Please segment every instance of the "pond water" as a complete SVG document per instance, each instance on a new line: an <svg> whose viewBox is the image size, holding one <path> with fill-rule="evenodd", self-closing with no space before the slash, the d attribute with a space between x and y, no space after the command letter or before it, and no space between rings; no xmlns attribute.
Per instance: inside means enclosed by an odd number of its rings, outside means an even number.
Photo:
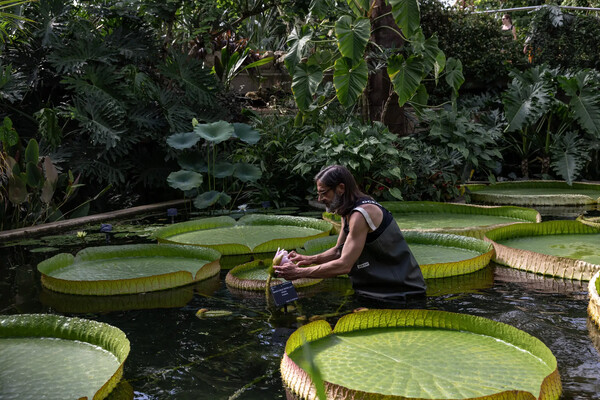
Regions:
<svg viewBox="0 0 600 400"><path fill-rule="evenodd" d="M495 265L491 266L467 279L451 279L430 284L430 295L425 300L404 305L392 305L374 302L347 293L348 282L340 278L300 291L300 299L286 311L267 309L263 292L248 293L228 289L225 283L226 270L207 282L167 291L109 298L70 296L49 292L41 287L37 263L59 252L75 253L84 247L104 244L104 237L89 234L86 243L77 239L62 244L28 241L0 248L0 314L35 313L51 313L81 317L108 323L124 330L131 343L131 352L125 364L124 379L133 390L136 399L285 399L279 372L279 364L287 338L305 319L324 318L333 325L339 317L359 307L378 308L423 308L471 314L506 323L531 334L546 344L556 356L563 386L563 399L594 399L600 392L600 330L589 321L587 314L587 282L564 281L535 275ZM145 233L130 233L115 226L119 234L113 237L110 244L123 244L151 242L146 235L152 223L141 220ZM198 318L195 313L201 308L230 311L231 315L215 318ZM76 239L75 232L66 235ZM37 250L50 246L46 252Z"/></svg>

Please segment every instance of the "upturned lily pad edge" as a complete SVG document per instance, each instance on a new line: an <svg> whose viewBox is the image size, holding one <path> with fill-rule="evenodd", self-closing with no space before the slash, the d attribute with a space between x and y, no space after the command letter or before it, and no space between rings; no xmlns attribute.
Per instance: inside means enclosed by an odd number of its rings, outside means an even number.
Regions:
<svg viewBox="0 0 600 400"><path fill-rule="evenodd" d="M266 280L258 279L248 279L239 277L239 275L247 271L262 268L266 269L270 268L272 264L272 260L255 260L247 263L241 264L233 268L227 273L225 281L228 286L241 290L254 291L264 291L266 288ZM323 280L321 279L302 278L291 281L295 288L302 288L314 285L319 283ZM286 282L284 279L275 277L270 281L270 286L274 286Z"/></svg>
<svg viewBox="0 0 600 400"><path fill-rule="evenodd" d="M131 245L92 247L81 250L76 256L66 253L60 253L38 264L38 270L41 274L41 281L43 286L53 291L67 294L105 296L141 293L169 289L194 283L213 277L221 271L219 262L221 255L217 250L202 247L161 244L137 244ZM79 261L96 260L125 257L148 256L173 256L210 261L200 267L195 275L187 271L179 271L142 277L116 280L96 280L84 281L60 279L49 275L55 271L67 267Z"/></svg>
<svg viewBox="0 0 600 400"><path fill-rule="evenodd" d="M98 346L114 354L120 364L116 371L111 377L94 395L94 400L106 398L119 382L123 375L124 364L130 352L130 343L123 331L116 327L105 323L74 317L67 317L50 314L17 314L0 316L0 337L47 337L81 341Z"/></svg>
<svg viewBox="0 0 600 400"><path fill-rule="evenodd" d="M600 271L598 271L589 282L588 287L588 295L590 299L587 310L590 317L593 322L600 328L600 297L599 293L600 281Z"/></svg>
<svg viewBox="0 0 600 400"><path fill-rule="evenodd" d="M595 273L600 270L600 265L594 264L580 260L544 254L528 250L516 249L497 243L497 241L509 238L528 236L537 236L549 234L557 234L572 233L577 234L600 233L600 228L595 228L576 221L566 220L559 220L555 221L548 221L537 224L518 224L494 229L486 232L484 239L492 243L495 250L495 255L493 259L496 263L513 268L548 276L574 280L589 281Z"/></svg>
<svg viewBox="0 0 600 400"><path fill-rule="evenodd" d="M548 347L538 339L512 326L481 317L435 310L369 310L343 316L337 323L334 329L325 321L316 321L303 326L289 336L281 362L280 367L283 382L289 394L298 399L315 399L315 388L309 375L289 357L292 352L305 344L321 339L329 335L373 328L399 328L408 327L431 328L473 332L503 340L532 353L546 363L552 371L541 383L539 396L537 398L529 392L517 391L504 391L483 398L487 400L522 399L532 399L557 400L563 391L556 359ZM338 399L403 400L407 397L357 391L324 381L326 392Z"/></svg>

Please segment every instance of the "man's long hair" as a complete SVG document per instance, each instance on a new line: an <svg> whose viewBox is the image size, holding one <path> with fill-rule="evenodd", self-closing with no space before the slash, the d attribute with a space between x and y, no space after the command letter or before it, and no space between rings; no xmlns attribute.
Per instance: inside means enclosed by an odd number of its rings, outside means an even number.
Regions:
<svg viewBox="0 0 600 400"><path fill-rule="evenodd" d="M345 216L349 214L355 206L355 202L359 199L372 199L371 197L363 193L359 188L353 176L348 169L340 165L331 165L323 169L315 176L314 180L315 182L319 181L324 185L333 190L341 183L345 184L345 189L341 203L334 211L341 216Z"/></svg>

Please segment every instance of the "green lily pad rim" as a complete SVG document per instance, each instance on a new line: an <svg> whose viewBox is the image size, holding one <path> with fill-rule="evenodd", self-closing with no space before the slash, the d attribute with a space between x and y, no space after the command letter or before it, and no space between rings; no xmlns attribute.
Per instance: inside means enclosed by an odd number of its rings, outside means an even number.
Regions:
<svg viewBox="0 0 600 400"><path fill-rule="evenodd" d="M425 264L420 264L424 279L432 279L443 278L467 274L480 270L487 266L495 254L494 246L490 243L477 238L453 234L417 231L405 231L403 234L408 244L419 244L458 248L468 250L479 252L480 254L474 257L459 261L443 263Z"/></svg>
<svg viewBox="0 0 600 400"><path fill-rule="evenodd" d="M584 215L579 215L576 220L586 225L596 228L600 228L600 217L587 217Z"/></svg>
<svg viewBox="0 0 600 400"><path fill-rule="evenodd" d="M435 310L393 310L382 309L357 312L342 317L332 329L328 322L323 320L312 322L301 327L290 335L285 347L285 351L281 364L281 372L284 383L295 393L306 392L311 389L305 386L312 384L309 376L288 356L303 345L331 335L375 328L388 328L392 329L413 328L427 328L470 332L493 337L509 343L529 352L533 355L540 358L553 372L542 381L539 398L558 398L562 389L556 359L548 347L538 339L521 330L506 324L481 317ZM325 381L326 391L344 390L350 394L342 398L355 398L396 400L406 399L403 397L353 391ZM534 398L531 393L506 391L485 398L490 400L495 399L500 400L510 393L512 398ZM524 397L517 396L518 394L525 395Z"/></svg>
<svg viewBox="0 0 600 400"><path fill-rule="evenodd" d="M594 198L587 195L579 194L554 194L529 196L525 195L511 195L499 193L495 194L476 193L484 189L505 188L541 188L564 189L600 190L600 184L581 182L574 182L570 186L564 181L551 180L547 181L541 180L530 180L528 181L522 181L500 182L492 184L466 184L461 187L469 191L473 200L487 203L504 204L514 204L527 206L532 205L580 205L600 203L600 198Z"/></svg>
<svg viewBox="0 0 600 400"><path fill-rule="evenodd" d="M505 266L544 275L577 280L589 281L596 272L600 269L600 265L593 264L580 260L557 256L549 255L532 251L512 248L496 242L506 239L521 237L566 234L595 234L600 233L600 228L595 228L573 220L556 220L534 224L528 223L511 225L490 230L485 235L484 240L491 242L495 249L494 261Z"/></svg>
<svg viewBox="0 0 600 400"><path fill-rule="evenodd" d="M119 382L122 376L124 364L130 352L130 343L123 331L116 327L105 323L74 317L68 317L51 314L17 314L0 316L0 337L23 337L56 338L68 340L77 340L101 347L115 355L120 365L112 376L98 391L93 398L104 399Z"/></svg>
<svg viewBox="0 0 600 400"><path fill-rule="evenodd" d="M600 294L599 296L600 288L600 271L593 276L588 285L588 294L590 298L588 308L588 313L592 321L600 328Z"/></svg>
<svg viewBox="0 0 600 400"><path fill-rule="evenodd" d="M272 260L266 259L264 260L254 260L250 262L236 266L230 270L226 276L226 284L236 289L254 291L264 291L266 287L266 280L258 279L250 279L242 278L239 276L246 272L258 269L269 269L272 265ZM314 285L322 281L322 279L315 279L304 278L291 281L295 288L301 288ZM284 279L273 277L270 283L270 286L274 286L286 282Z"/></svg>
<svg viewBox="0 0 600 400"><path fill-rule="evenodd" d="M115 295L139 293L167 289L185 285L209 278L219 273L220 269L219 262L221 255L218 251L203 247L161 244L136 244L130 245L92 247L83 249L74 256L69 253L60 253L38 264L38 271L42 274L41 279L43 286L51 290L63 293L82 295ZM188 258L196 260L205 260L209 262L202 266L194 276L188 271L179 271L137 278L106 280L95 280L83 281L62 279L51 276L53 272L79 262L119 258L144 257L150 256L166 256Z"/></svg>
<svg viewBox="0 0 600 400"><path fill-rule="evenodd" d="M196 244L186 244L186 246L202 246L215 249L223 255L233 255L259 253L274 251L279 247L286 248L293 248L301 246L308 240L329 235L332 228L332 224L326 221L314 218L283 215L246 214L237 221L231 217L227 216L214 217L188 221L168 226L159 230L155 231L153 236L160 243L182 244L169 238L179 234L200 230L231 227L241 225L251 226L270 225L282 225L312 228L322 232L318 234L305 237L277 239L270 240L258 245L253 250L245 245L237 243L224 243L216 245Z"/></svg>

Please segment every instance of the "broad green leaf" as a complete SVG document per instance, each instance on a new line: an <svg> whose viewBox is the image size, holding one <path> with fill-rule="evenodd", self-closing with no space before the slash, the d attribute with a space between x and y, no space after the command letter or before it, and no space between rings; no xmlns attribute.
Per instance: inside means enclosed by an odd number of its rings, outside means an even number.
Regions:
<svg viewBox="0 0 600 400"><path fill-rule="evenodd" d="M58 172L51 159L49 156L45 156L43 164L45 177L52 184L56 184L56 183L58 179Z"/></svg>
<svg viewBox="0 0 600 400"><path fill-rule="evenodd" d="M303 338L310 343L314 363L318 365L329 397L343 392L342 399L359 398L365 392L375 398L453 399L462 398L482 398L497 399L520 398L535 399L543 397L542 393L553 393L549 398L556 400L560 396L561 388L556 359L548 347L538 339L511 326L481 317L433 310L368 310L347 315L338 320L333 331L325 321L316 321L300 328L288 338L280 370L284 384L300 398L309 398L313 389L306 372L299 367L306 363ZM403 371L401 377L390 371ZM469 379L465 379L464 371L469 371Z"/></svg>
<svg viewBox="0 0 600 400"><path fill-rule="evenodd" d="M465 81L462 71L462 64L459 59L455 59L451 57L447 60L446 67L446 82L453 88L453 92L457 95L459 89Z"/></svg>
<svg viewBox="0 0 600 400"><path fill-rule="evenodd" d="M437 85L439 79L439 75L442 73L446 65L446 59L445 55L441 50L436 56L436 58L434 64L434 74L436 85Z"/></svg>
<svg viewBox="0 0 600 400"><path fill-rule="evenodd" d="M217 262L221 255L213 249L170 245L140 244L136 245L90 247L80 251L75 258L69 257L65 253L57 255L39 264L38 269L43 275L42 284L53 290L66 293L88 295L107 295L148 292L180 286L211 277L217 274L220 269Z"/></svg>
<svg viewBox="0 0 600 400"><path fill-rule="evenodd" d="M313 101L313 97L316 92L318 86L322 80L323 76L323 72L318 65L308 65L300 62L296 67L293 77L292 84L292 91L297 104L300 110L307 110Z"/></svg>
<svg viewBox="0 0 600 400"><path fill-rule="evenodd" d="M194 206L199 209L204 209L209 207L219 202L222 196L226 196L225 193L219 192L213 190L213 191L204 192L196 197L194 201Z"/></svg>
<svg viewBox="0 0 600 400"><path fill-rule="evenodd" d="M49 180L45 180L43 186L42 191L40 195L40 199L42 202L47 204L51 202L53 196L55 191L55 187L54 186Z"/></svg>
<svg viewBox="0 0 600 400"><path fill-rule="evenodd" d="M422 113L422 111L427 105L429 97L428 93L427 93L425 85L421 84L418 88L414 96L410 100L410 102L413 107L418 113Z"/></svg>
<svg viewBox="0 0 600 400"><path fill-rule="evenodd" d="M235 166L231 162L221 161L216 163L212 169L212 175L216 178L224 178L229 177L233 175Z"/></svg>
<svg viewBox="0 0 600 400"><path fill-rule="evenodd" d="M3 381L0 387L0 398L11 398L17 392L19 398L39 399L44 398L67 399L91 398L105 399L122 377L124 364L130 350L130 345L124 333L119 329L104 323L77 318L71 318L49 314L23 314L0 316L0 362L3 367Z"/></svg>
<svg viewBox="0 0 600 400"><path fill-rule="evenodd" d="M255 252L266 252L275 251L278 247L292 249L302 246L307 240L328 235L332 225L325 221L312 218L283 216L275 216L251 214L243 217L237 222L232 218L224 217L208 218L170 225L156 232L155 237L161 242L177 244L198 245L214 248L223 254L245 254ZM213 196L217 197L218 193Z"/></svg>
<svg viewBox="0 0 600 400"><path fill-rule="evenodd" d="M334 76L333 80L336 91L337 98L344 107L350 107L355 103L366 87L368 78L368 70L367 65L364 59L355 65L352 64L352 60L348 58L340 58L335 63Z"/></svg>
<svg viewBox="0 0 600 400"><path fill-rule="evenodd" d="M16 205L23 203L27 198L28 193L26 186L26 182L17 175L13 175L8 182L8 198L10 202Z"/></svg>
<svg viewBox="0 0 600 400"><path fill-rule="evenodd" d="M393 84L396 93L399 99L398 101L400 106L402 106L413 97L420 85L423 73L423 63L418 57L412 56L405 60L402 55L391 56L388 62L388 73Z"/></svg>
<svg viewBox="0 0 600 400"><path fill-rule="evenodd" d="M298 28L294 28L288 38L287 43L289 47L285 57L284 58L284 62L289 73L293 74L297 65L305 55L307 45L312 37L312 30L307 26L303 26L298 33Z"/></svg>
<svg viewBox="0 0 600 400"><path fill-rule="evenodd" d="M27 162L26 167L27 185L34 188L40 188L43 186L44 178L39 168L36 163L31 162Z"/></svg>
<svg viewBox="0 0 600 400"><path fill-rule="evenodd" d="M204 156L197 152L186 152L178 156L177 161L180 167L187 170L204 173L208 172L207 164Z"/></svg>
<svg viewBox="0 0 600 400"><path fill-rule="evenodd" d="M405 37L411 37L420 27L420 12L418 0L389 0L388 2L392 8L392 14L396 23L401 29Z"/></svg>
<svg viewBox="0 0 600 400"><path fill-rule="evenodd" d="M234 131L234 136L238 138L244 142L252 145L257 143L260 139L260 133L251 126L247 124L243 123L233 123Z"/></svg>
<svg viewBox="0 0 600 400"><path fill-rule="evenodd" d="M235 166L234 177L238 178L243 182L253 182L258 180L263 175L259 167L246 163L236 163Z"/></svg>
<svg viewBox="0 0 600 400"><path fill-rule="evenodd" d="M550 150L552 161L551 166L556 173L570 185L575 181L582 169L590 158L589 151L589 147L586 141L579 137L579 134L573 131L568 131L554 142Z"/></svg>
<svg viewBox="0 0 600 400"><path fill-rule="evenodd" d="M497 247L495 260L501 264L539 274L578 280L590 280L595 273L600 270L600 248L598 244L600 240L600 228L589 226L576 221L568 220L560 220L558 221L548 221L537 224L516 224L494 229L486 232L486 236L495 243L503 244L501 248Z"/></svg>
<svg viewBox="0 0 600 400"><path fill-rule="evenodd" d="M183 170L170 173L167 179L167 183L172 187L179 190L186 191L194 189L199 187L203 182L203 176L199 173L193 171Z"/></svg>
<svg viewBox="0 0 600 400"><path fill-rule="evenodd" d="M399 200L403 200L403 198L402 191L398 188L393 187L395 188L389 188L389 193L395 198Z"/></svg>
<svg viewBox="0 0 600 400"><path fill-rule="evenodd" d="M357 17L364 17L368 16L368 14L371 8L371 4L372 0L347 0L347 2L350 8L354 13Z"/></svg>
<svg viewBox="0 0 600 400"><path fill-rule="evenodd" d="M25 151L25 162L28 163L32 163L37 165L37 164L39 160L39 147L37 141L34 139L30 139L30 140Z"/></svg>
<svg viewBox="0 0 600 400"><path fill-rule="evenodd" d="M16 131L13 127L12 121L9 117L5 117L2 125L0 128L0 141L5 144L5 150L17 144L19 139L19 136Z"/></svg>
<svg viewBox="0 0 600 400"><path fill-rule="evenodd" d="M233 125L225 121L219 121L212 123L195 125L194 132L202 138L212 143L218 144L232 137L234 133L234 129Z"/></svg>
<svg viewBox="0 0 600 400"><path fill-rule="evenodd" d="M600 138L600 96L595 88L583 85L580 81L585 81L579 76L568 78L559 75L558 80L561 86L567 95L571 97L569 104L576 119L587 132Z"/></svg>
<svg viewBox="0 0 600 400"><path fill-rule="evenodd" d="M167 138L167 144L173 148L179 150L188 149L192 147L200 140L200 136L194 132L187 132L183 133L177 133L172 135Z"/></svg>
<svg viewBox="0 0 600 400"><path fill-rule="evenodd" d="M368 18L358 18L354 20L349 16L346 15L341 17L336 21L335 28L335 33L338 40L338 47L342 57L350 58L354 64L363 59L364 54L371 32L371 25Z"/></svg>

